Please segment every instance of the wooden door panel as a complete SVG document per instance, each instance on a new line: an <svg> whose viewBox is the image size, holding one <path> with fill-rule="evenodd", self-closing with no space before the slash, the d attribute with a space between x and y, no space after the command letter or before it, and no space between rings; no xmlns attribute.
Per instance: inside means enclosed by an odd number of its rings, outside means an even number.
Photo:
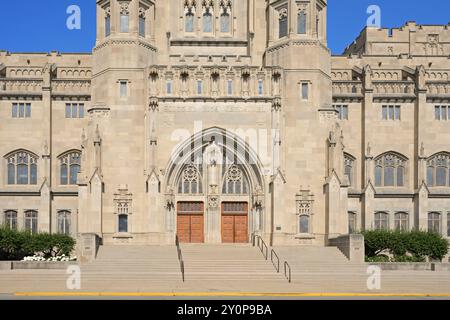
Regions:
<svg viewBox="0 0 450 320"><path fill-rule="evenodd" d="M222 203L222 243L248 243L248 203L238 202L233 203L231 202Z"/></svg>
<svg viewBox="0 0 450 320"><path fill-rule="evenodd" d="M177 232L180 242L187 243L200 243L204 242L204 220L203 209L204 207L202 202L178 202L177 207Z"/></svg>
<svg viewBox="0 0 450 320"><path fill-rule="evenodd" d="M234 241L234 220L233 216L223 215L222 216L222 242L225 243L233 243Z"/></svg>
<svg viewBox="0 0 450 320"><path fill-rule="evenodd" d="M190 216L186 215L178 215L177 220L177 232L179 239L180 242L185 243L190 242Z"/></svg>
<svg viewBox="0 0 450 320"><path fill-rule="evenodd" d="M204 241L204 219L203 215L192 215L190 216L191 226L190 224L191 237L190 242L195 243L203 243Z"/></svg>
<svg viewBox="0 0 450 320"><path fill-rule="evenodd" d="M248 224L247 215L243 216L241 215L238 215L234 216L234 242L239 243L247 243L248 241Z"/></svg>

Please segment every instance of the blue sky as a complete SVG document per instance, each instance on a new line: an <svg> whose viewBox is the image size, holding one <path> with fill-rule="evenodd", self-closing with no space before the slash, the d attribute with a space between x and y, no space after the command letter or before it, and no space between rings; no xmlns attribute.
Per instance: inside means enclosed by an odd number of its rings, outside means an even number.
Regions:
<svg viewBox="0 0 450 320"><path fill-rule="evenodd" d="M90 52L94 44L95 38L95 0L23 0L21 1L3 1L0 7L3 13L0 22L0 49L8 50L14 52L47 52L53 50L64 52ZM445 0L328 0L328 30L329 46L334 54L340 54L346 46L356 38L365 25L368 16L365 11L369 5L375 4L381 7L382 27L397 27L402 25L407 21L414 20L421 24L447 24L450 20L450 0ZM67 30L66 25L67 16L66 11L67 7L73 4L77 5L81 8L82 20L81 30Z"/></svg>

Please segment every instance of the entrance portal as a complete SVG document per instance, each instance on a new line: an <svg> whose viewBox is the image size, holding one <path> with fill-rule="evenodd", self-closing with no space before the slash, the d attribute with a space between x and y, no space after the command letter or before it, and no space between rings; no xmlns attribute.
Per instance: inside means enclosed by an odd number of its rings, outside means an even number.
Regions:
<svg viewBox="0 0 450 320"><path fill-rule="evenodd" d="M180 242L185 243L204 243L204 206L203 202L179 202L177 206L177 231Z"/></svg>
<svg viewBox="0 0 450 320"><path fill-rule="evenodd" d="M248 203L244 202L223 202L222 205L222 243L248 243Z"/></svg>

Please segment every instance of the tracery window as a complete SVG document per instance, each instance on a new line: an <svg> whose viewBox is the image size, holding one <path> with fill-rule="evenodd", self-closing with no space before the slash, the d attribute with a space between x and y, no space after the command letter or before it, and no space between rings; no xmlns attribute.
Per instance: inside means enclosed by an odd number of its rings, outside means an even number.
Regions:
<svg viewBox="0 0 450 320"><path fill-rule="evenodd" d="M11 230L17 230L17 211L13 210L6 210L4 214L4 225Z"/></svg>
<svg viewBox="0 0 450 320"><path fill-rule="evenodd" d="M376 164L375 169L375 185L378 187L401 187L405 185L405 178L406 158L395 153L390 152L382 155L375 159Z"/></svg>
<svg viewBox="0 0 450 320"><path fill-rule="evenodd" d="M225 173L222 191L225 194L248 194L248 184L245 175L241 169L236 165L231 165Z"/></svg>
<svg viewBox="0 0 450 320"><path fill-rule="evenodd" d="M7 179L9 185L29 185L27 184L33 185L37 184L37 165L38 157L30 152L24 150L20 150L11 154L6 157L7 161Z"/></svg>
<svg viewBox="0 0 450 320"><path fill-rule="evenodd" d="M81 164L81 152L77 151L72 151L59 157L60 163L60 185L76 185L77 181L78 173L80 172Z"/></svg>
<svg viewBox="0 0 450 320"><path fill-rule="evenodd" d="M199 194L203 192L202 185L202 178L200 172L202 171L201 166L197 167L192 164L188 164L184 169L181 175L181 178L179 182L178 189L178 193L183 194Z"/></svg>
<svg viewBox="0 0 450 320"><path fill-rule="evenodd" d="M129 32L129 2L127 1L121 1L123 2L119 2L120 6L120 32L125 33Z"/></svg>
<svg viewBox="0 0 450 320"><path fill-rule="evenodd" d="M185 32L190 32L188 33L194 32L195 11L195 6L186 2L185 5Z"/></svg>
<svg viewBox="0 0 450 320"><path fill-rule="evenodd" d="M34 210L28 210L26 211L25 212L25 230L30 232L30 233L34 234L38 232L38 212Z"/></svg>
<svg viewBox="0 0 450 320"><path fill-rule="evenodd" d="M354 185L354 181L355 173L354 175L355 167L355 158L352 156L346 153L344 155L344 174L347 176L350 187Z"/></svg>
<svg viewBox="0 0 450 320"><path fill-rule="evenodd" d="M307 17L305 12L302 10L303 11L299 11L297 17L297 33L300 34L306 34L306 25L307 21L306 17Z"/></svg>
<svg viewBox="0 0 450 320"><path fill-rule="evenodd" d="M220 8L221 12L220 17L220 31L223 33L229 33L231 28L230 29L231 23L231 4L232 6L231 0L222 0L220 4Z"/></svg>
<svg viewBox="0 0 450 320"><path fill-rule="evenodd" d="M70 235L71 231L71 212L67 210L62 210L58 211L58 233L61 234Z"/></svg>
<svg viewBox="0 0 450 320"><path fill-rule="evenodd" d="M450 186L450 154L443 152L430 157L427 161L427 182L428 186L435 187L446 187Z"/></svg>
<svg viewBox="0 0 450 320"><path fill-rule="evenodd" d="M279 15L279 38L281 38L287 36L287 32L288 32L287 28L288 16L288 12L286 8L284 8L280 10Z"/></svg>
<svg viewBox="0 0 450 320"><path fill-rule="evenodd" d="M203 15L203 32L206 33L211 33L212 31L212 16L211 9L206 9L206 10Z"/></svg>
<svg viewBox="0 0 450 320"><path fill-rule="evenodd" d="M388 213L384 212L376 212L374 216L374 226L375 230L388 230L389 228L389 217Z"/></svg>
<svg viewBox="0 0 450 320"><path fill-rule="evenodd" d="M397 212L396 214L395 212L394 220L395 226L394 226L396 230L404 231L408 231L409 227L409 218L408 213L404 212Z"/></svg>
<svg viewBox="0 0 450 320"><path fill-rule="evenodd" d="M441 231L441 214L438 212L430 212L428 215L428 231L431 232L440 233Z"/></svg>

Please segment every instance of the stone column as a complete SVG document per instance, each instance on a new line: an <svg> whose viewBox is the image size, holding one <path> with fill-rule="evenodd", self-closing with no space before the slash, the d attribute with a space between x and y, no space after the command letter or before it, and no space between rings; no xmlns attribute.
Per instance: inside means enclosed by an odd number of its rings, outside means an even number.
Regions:
<svg viewBox="0 0 450 320"><path fill-rule="evenodd" d="M220 154L220 150L216 144L213 142L205 149L207 174L207 202L206 219L205 242L208 243L221 243L221 232L220 209L220 202L218 186L219 180L219 163L222 158Z"/></svg>

